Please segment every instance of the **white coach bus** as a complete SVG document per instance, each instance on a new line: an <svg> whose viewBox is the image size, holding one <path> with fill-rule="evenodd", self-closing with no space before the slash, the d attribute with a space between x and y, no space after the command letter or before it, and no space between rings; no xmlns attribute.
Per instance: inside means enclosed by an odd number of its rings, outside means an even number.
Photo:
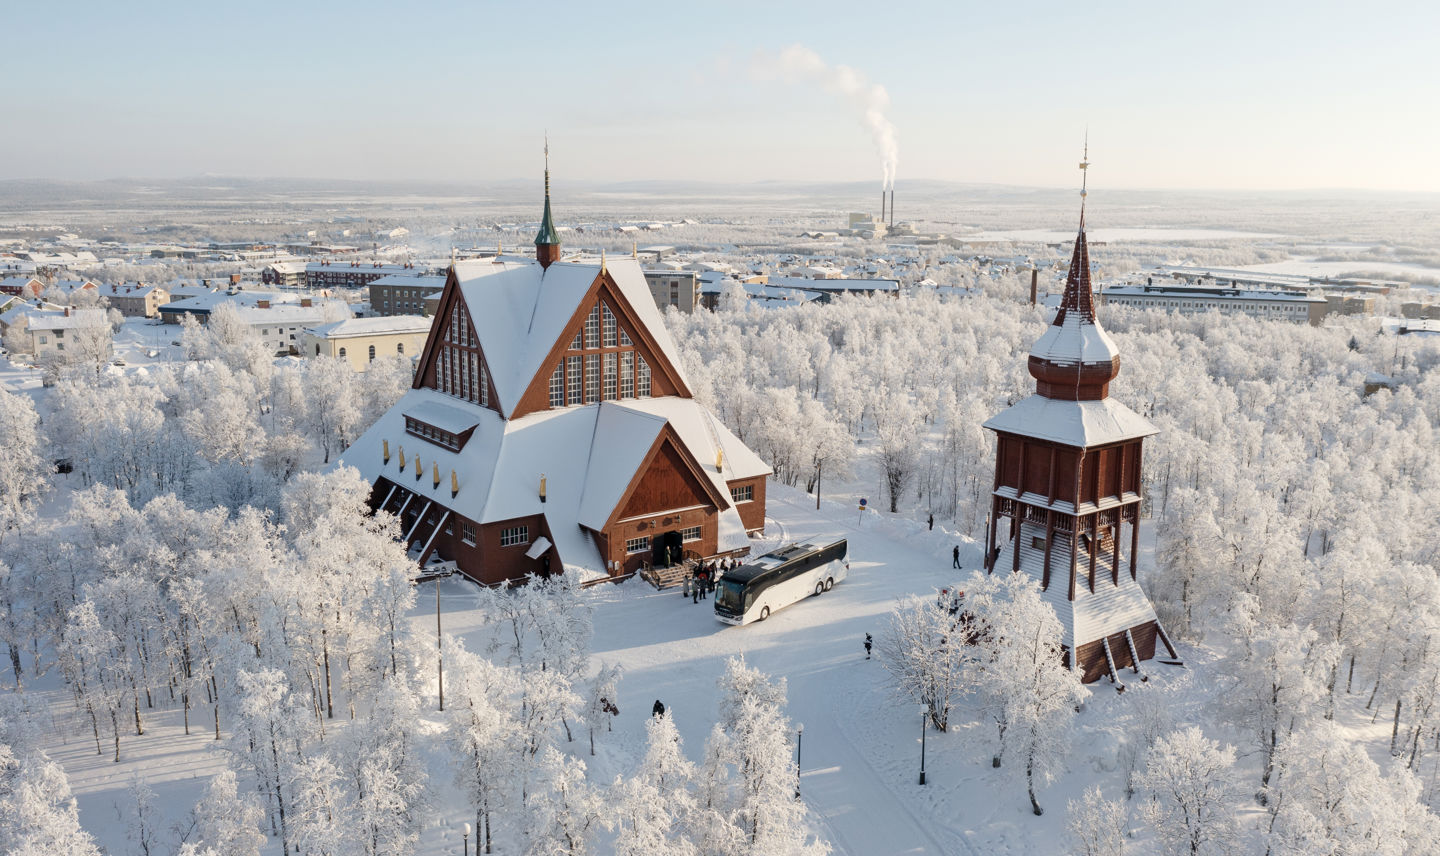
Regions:
<svg viewBox="0 0 1440 856"><path fill-rule="evenodd" d="M741 625L766 619L773 612L811 595L819 595L831 589L834 583L845 579L848 572L848 541L843 539L824 546L809 543L793 544L763 555L725 573L717 583L713 605L717 619L727 624Z"/></svg>

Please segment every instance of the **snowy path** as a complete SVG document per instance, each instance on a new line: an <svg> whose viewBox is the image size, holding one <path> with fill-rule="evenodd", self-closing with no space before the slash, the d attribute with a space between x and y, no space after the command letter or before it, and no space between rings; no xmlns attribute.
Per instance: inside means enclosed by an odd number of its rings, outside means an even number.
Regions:
<svg viewBox="0 0 1440 856"><path fill-rule="evenodd" d="M810 496L773 488L768 498L775 523L766 527L771 541L849 536L852 565L851 577L823 596L808 598L760 623L734 629L717 623L708 601L696 606L673 592L658 593L633 583L599 595L606 601L596 612L595 657L626 666L621 689L631 708L646 708L658 697L673 711L690 757L698 760L719 700L715 684L725 657L743 653L749 663L788 682L788 714L794 724L805 724L802 758L802 793L839 855L933 854L937 856L974 852L961 835L913 811L918 790L919 734L904 768L878 769L865 759L889 750L865 751L870 729L856 728L850 720L868 706L857 701L882 689L887 676L877 661L865 662L861 643L866 632L877 633L897 597L953 584L957 573L949 568L952 537L938 531L905 538L869 515L859 532L851 506L835 504L817 512ZM972 567L979 556L962 551ZM638 728L635 719L615 728Z"/></svg>

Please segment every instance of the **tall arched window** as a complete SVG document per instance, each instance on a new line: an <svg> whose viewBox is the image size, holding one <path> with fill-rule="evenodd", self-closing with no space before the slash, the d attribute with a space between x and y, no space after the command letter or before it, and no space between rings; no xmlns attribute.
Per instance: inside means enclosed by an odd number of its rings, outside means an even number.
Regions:
<svg viewBox="0 0 1440 856"><path fill-rule="evenodd" d="M347 356L346 348L342 347L338 349L338 355L341 359Z"/></svg>
<svg viewBox="0 0 1440 856"><path fill-rule="evenodd" d="M369 346L368 352L368 356L370 361L374 361L376 354L376 348L373 344Z"/></svg>

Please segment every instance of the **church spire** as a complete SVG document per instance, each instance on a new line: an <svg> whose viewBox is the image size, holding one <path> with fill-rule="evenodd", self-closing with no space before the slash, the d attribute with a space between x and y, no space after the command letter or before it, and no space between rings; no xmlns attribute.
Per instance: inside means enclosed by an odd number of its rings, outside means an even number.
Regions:
<svg viewBox="0 0 1440 856"><path fill-rule="evenodd" d="M1083 321L1095 324L1095 317L1092 286L1084 221L1088 182L1088 130L1083 154L1079 167L1082 172L1081 204L1079 229L1073 250L1064 293L1054 321L1054 326L1063 326L1068 314L1077 313Z"/></svg>
<svg viewBox="0 0 1440 856"><path fill-rule="evenodd" d="M1108 384L1119 372L1119 355L1113 341L1104 331L1096 317L1084 220L1089 161L1087 140L1085 154L1080 166L1082 177L1080 224L1073 251L1064 292L1053 322L1032 348L1029 355L1029 372L1037 379L1037 393L1046 398L1073 400L1099 400L1108 396Z"/></svg>
<svg viewBox="0 0 1440 856"><path fill-rule="evenodd" d="M539 231L534 241L537 259L544 268L560 258L560 240L552 220L550 197L550 184L548 164L548 134L544 149L545 159L544 184L544 207L542 220Z"/></svg>

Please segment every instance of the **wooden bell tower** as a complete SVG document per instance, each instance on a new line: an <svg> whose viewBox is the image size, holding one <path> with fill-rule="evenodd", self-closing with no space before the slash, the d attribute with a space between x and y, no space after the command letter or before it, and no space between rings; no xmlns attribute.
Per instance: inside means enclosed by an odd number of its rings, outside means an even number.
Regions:
<svg viewBox="0 0 1440 856"><path fill-rule="evenodd" d="M997 432L997 458L985 563L987 571L1026 572L1034 577L1064 625L1068 664L1090 682L1128 665L1138 672L1140 662L1153 657L1157 635L1175 657L1137 580L1138 529L1141 494L1142 442L1157 431L1150 422L1107 395L1109 384L1120 372L1119 352L1095 316L1082 202L1081 219L1061 303L1054 320L1030 351L1027 368L1036 381L1036 393L987 421L984 426Z"/></svg>

